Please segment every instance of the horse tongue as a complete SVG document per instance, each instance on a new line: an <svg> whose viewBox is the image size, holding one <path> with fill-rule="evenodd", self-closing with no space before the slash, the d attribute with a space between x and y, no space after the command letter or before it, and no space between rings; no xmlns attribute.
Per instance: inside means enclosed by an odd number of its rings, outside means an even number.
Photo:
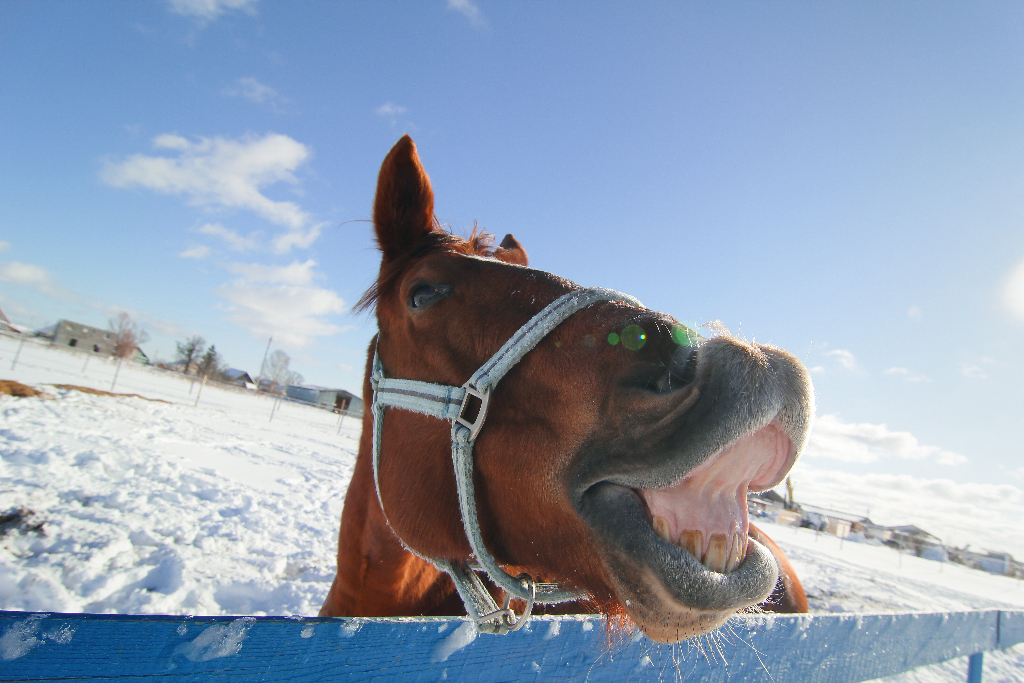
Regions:
<svg viewBox="0 0 1024 683"><path fill-rule="evenodd" d="M711 458L677 484L661 489L639 489L652 514L655 531L665 541L679 546L703 563L708 569L721 573L731 572L741 564L746 554L748 524L746 498L749 485L770 475L787 458L790 446L788 438L777 425L772 424L754 433L742 438Z"/></svg>

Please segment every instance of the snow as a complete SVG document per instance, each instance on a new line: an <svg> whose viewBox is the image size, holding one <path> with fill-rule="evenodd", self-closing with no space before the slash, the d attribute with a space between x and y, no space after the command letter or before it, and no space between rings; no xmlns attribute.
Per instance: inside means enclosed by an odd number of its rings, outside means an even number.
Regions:
<svg viewBox="0 0 1024 683"><path fill-rule="evenodd" d="M151 399L102 396L53 387L62 383L110 390L117 364L26 341L13 371L10 367L19 342L0 336L0 377L25 383L47 393L49 398L0 397L0 511L25 510L20 527L0 536L0 609L30 611L231 615L316 615L333 578L338 520L357 451L359 422L321 410L271 399L246 390L198 385L178 375L124 363L113 391L138 394ZM832 536L756 520L788 555L805 586L814 612L936 611L997 608L1024 609L1024 582L899 553L889 548L840 540ZM188 654L200 659L221 656L243 641L250 622L240 620L196 640ZM985 654L985 681L1024 681L1024 646ZM966 658L884 679L888 683L934 683L966 680ZM38 633L29 626L3 635L2 658L61 634ZM472 635L456 629L445 643L456 650ZM42 534L30 528L42 522Z"/></svg>

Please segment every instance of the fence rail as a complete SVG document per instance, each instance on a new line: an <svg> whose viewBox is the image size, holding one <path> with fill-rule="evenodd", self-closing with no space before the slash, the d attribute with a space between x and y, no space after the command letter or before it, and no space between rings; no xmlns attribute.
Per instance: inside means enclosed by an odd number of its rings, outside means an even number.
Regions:
<svg viewBox="0 0 1024 683"><path fill-rule="evenodd" d="M582 681L795 681L851 683L889 675L971 654L970 674L980 681L982 652L1024 642L1024 611L989 610L940 613L819 615L736 617L715 636L668 646L654 643L639 635L610 638L600 617L536 617L524 630L509 636L477 635L468 620L447 618L362 618L346 619L57 614L0 612L0 681L92 680L157 676L166 681L229 679L233 681L384 681L401 675L403 681L440 681L493 682L535 680Z"/></svg>

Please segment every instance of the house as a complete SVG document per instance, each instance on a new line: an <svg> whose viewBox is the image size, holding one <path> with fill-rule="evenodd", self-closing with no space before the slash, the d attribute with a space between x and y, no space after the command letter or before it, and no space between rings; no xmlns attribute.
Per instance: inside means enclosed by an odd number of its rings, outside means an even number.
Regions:
<svg viewBox="0 0 1024 683"><path fill-rule="evenodd" d="M884 542L885 544L902 550L907 549L912 551L915 555L932 559L939 554L936 549L943 549L941 539L913 525L886 527L891 536ZM945 555L945 550L940 554Z"/></svg>
<svg viewBox="0 0 1024 683"><path fill-rule="evenodd" d="M10 321L0 307L0 333L13 334L20 334L21 330L17 329Z"/></svg>
<svg viewBox="0 0 1024 683"><path fill-rule="evenodd" d="M246 371L233 368L229 368L222 373L229 383L251 389L255 389L256 385L254 381Z"/></svg>
<svg viewBox="0 0 1024 683"><path fill-rule="evenodd" d="M329 409L337 413L343 413L354 416L362 416L364 408L362 399L343 389L334 389L312 385L289 385L285 392L289 399L306 403Z"/></svg>
<svg viewBox="0 0 1024 683"><path fill-rule="evenodd" d="M59 320L53 328L51 340L52 345L70 347L83 351L95 353L107 356L114 356L116 341L116 336L113 332L67 320Z"/></svg>

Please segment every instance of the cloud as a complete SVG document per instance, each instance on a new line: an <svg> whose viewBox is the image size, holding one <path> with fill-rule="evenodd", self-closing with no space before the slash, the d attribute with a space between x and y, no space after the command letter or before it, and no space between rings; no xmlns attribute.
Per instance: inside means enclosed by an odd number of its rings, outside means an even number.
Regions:
<svg viewBox="0 0 1024 683"><path fill-rule="evenodd" d="M194 231L201 234L219 237L225 242L229 249L236 251L245 251L255 249L257 245L256 237L257 233L251 233L248 237L244 237L220 224L210 223L201 226Z"/></svg>
<svg viewBox="0 0 1024 683"><path fill-rule="evenodd" d="M266 85L251 77L244 77L236 80L234 84L223 89L222 94L234 97L241 97L260 104L266 104L275 112L282 113L281 105L285 104L288 100L271 87Z"/></svg>
<svg viewBox="0 0 1024 683"><path fill-rule="evenodd" d="M231 96L242 97L258 103L263 103L276 98L279 96L276 90L269 86L260 83L257 79L250 77L238 78L234 86L230 86L224 89L223 94Z"/></svg>
<svg viewBox="0 0 1024 683"><path fill-rule="evenodd" d="M849 351L845 349L836 349L826 353L826 355L835 357L842 367L848 370L854 370L857 366L854 355Z"/></svg>
<svg viewBox="0 0 1024 683"><path fill-rule="evenodd" d="M345 302L333 291L313 285L315 261L308 259L305 263L294 262L286 266L272 266L261 264L232 264L228 270L241 277L217 289L217 293L229 302L229 319L251 331L257 337L272 335L284 345L301 348L317 336L329 336L342 332L344 328L327 321L328 316L346 311Z"/></svg>
<svg viewBox="0 0 1024 683"><path fill-rule="evenodd" d="M62 300L81 304L85 303L84 298L77 294L58 285L55 277L48 270L36 265L13 261L0 264L0 281L29 288L51 297Z"/></svg>
<svg viewBox="0 0 1024 683"><path fill-rule="evenodd" d="M389 101L383 104L374 111L378 116L387 117L394 117L404 113L408 110L404 107L398 106Z"/></svg>
<svg viewBox="0 0 1024 683"><path fill-rule="evenodd" d="M310 226L310 216L293 202L272 200L262 193L262 189L280 182L298 183L293 172L308 160L310 152L306 146L285 135L269 133L261 137L249 135L239 139L213 138L199 138L194 142L178 135L168 134L159 135L152 141L155 148L178 154L174 156L150 156L135 154L120 162L106 162L100 174L102 180L111 186L121 188L141 187L165 194L184 195L191 205L218 208L238 208L252 211L269 221L287 228L288 232L275 241L275 247L283 253L293 246L308 246L319 234L320 226Z"/></svg>
<svg viewBox="0 0 1024 683"><path fill-rule="evenodd" d="M179 14L196 17L208 21L215 19L225 11L241 9L251 12L253 11L257 0L168 0L171 10Z"/></svg>
<svg viewBox="0 0 1024 683"><path fill-rule="evenodd" d="M314 276L313 269L317 263L310 259L302 263L294 262L286 266L274 266L259 264L230 264L229 271L250 281L277 284L300 285L311 285Z"/></svg>
<svg viewBox="0 0 1024 683"><path fill-rule="evenodd" d="M814 424L806 452L807 457L830 458L846 462L869 463L892 457L910 460L932 459L943 465L957 465L967 463L968 459L962 455L933 446L922 445L910 432L891 431L885 424L855 423L846 423L834 415L824 415L817 418Z"/></svg>
<svg viewBox="0 0 1024 683"><path fill-rule="evenodd" d="M11 244L5 241L0 241L0 252L6 251L10 249Z"/></svg>
<svg viewBox="0 0 1024 683"><path fill-rule="evenodd" d="M911 306L907 312L907 316L912 320L916 321L920 321L924 316L923 310L917 306Z"/></svg>
<svg viewBox="0 0 1024 683"><path fill-rule="evenodd" d="M1024 321L1024 259L1021 259L1009 272L1003 284L1001 292L1001 300L1004 308L1019 320Z"/></svg>
<svg viewBox="0 0 1024 683"><path fill-rule="evenodd" d="M210 253L210 248L204 245L200 245L189 249L187 249L179 254L180 257L194 259L198 260L203 259Z"/></svg>
<svg viewBox="0 0 1024 683"><path fill-rule="evenodd" d="M947 479L925 479L906 475L870 474L860 475L821 469L802 460L792 472L796 501L858 514L867 514L869 507L871 520L882 525L914 524L936 535L946 543L961 546L970 543L972 547L1008 551L1019 557L1024 555L1024 535L1020 535L1019 524L1024 512L1024 491L1011 484L958 483Z"/></svg>
<svg viewBox="0 0 1024 683"><path fill-rule="evenodd" d="M918 383L923 382L932 382L931 378L924 375L912 373L911 371L903 367L892 367L883 371L883 374L900 377L906 381Z"/></svg>
<svg viewBox="0 0 1024 683"><path fill-rule="evenodd" d="M449 9L460 13L469 19L472 25L480 28L485 27L487 23L476 4L471 0L448 0L447 5Z"/></svg>
<svg viewBox="0 0 1024 683"><path fill-rule="evenodd" d="M988 376L984 369L979 366L965 363L961 365L960 370L962 375L970 379L977 379L975 380L987 379Z"/></svg>

